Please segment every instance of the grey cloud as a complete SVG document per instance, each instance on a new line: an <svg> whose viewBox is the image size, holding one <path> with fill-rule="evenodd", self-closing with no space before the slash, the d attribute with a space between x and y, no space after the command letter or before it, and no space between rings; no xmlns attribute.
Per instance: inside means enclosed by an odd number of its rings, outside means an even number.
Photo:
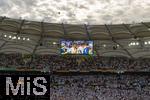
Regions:
<svg viewBox="0 0 150 100"><path fill-rule="evenodd" d="M0 0L0 16L5 16L13 18L18 18L22 17L29 20L33 20L40 21L43 19L48 22L52 22L61 23L64 19L67 23L71 23L73 22L81 24L82 23L88 22L94 24L99 24L114 23L114 24L123 22L127 23L143 21L150 21L150 17L149 13L150 9L150 1L148 0L81 0L33 0Z"/></svg>

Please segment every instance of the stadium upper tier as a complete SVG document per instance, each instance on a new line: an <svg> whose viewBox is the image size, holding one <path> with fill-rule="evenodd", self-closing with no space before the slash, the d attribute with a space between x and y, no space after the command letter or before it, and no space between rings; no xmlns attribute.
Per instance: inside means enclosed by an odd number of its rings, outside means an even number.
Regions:
<svg viewBox="0 0 150 100"><path fill-rule="evenodd" d="M106 25L86 25L62 24L53 23L39 22L31 21L20 19L13 19L4 17L0 17L0 29L3 31L18 33L23 34L39 36L43 35L45 37L56 38L75 39L86 39L88 40L89 38L93 40L109 40L113 38L114 39L126 39L138 37L141 38L150 36L150 23L148 22L144 23L132 24L124 24Z"/></svg>
<svg viewBox="0 0 150 100"><path fill-rule="evenodd" d="M136 24L126 24L104 25L84 25L64 24L40 22L30 21L22 19L13 19L5 17L0 17L0 52L10 53L14 52L25 53L35 54L33 53L42 54L59 54L59 43L60 39L82 40L94 40L94 48L97 53L98 54L102 56L115 56L138 57L149 56L150 32L150 23L148 22L144 22Z"/></svg>

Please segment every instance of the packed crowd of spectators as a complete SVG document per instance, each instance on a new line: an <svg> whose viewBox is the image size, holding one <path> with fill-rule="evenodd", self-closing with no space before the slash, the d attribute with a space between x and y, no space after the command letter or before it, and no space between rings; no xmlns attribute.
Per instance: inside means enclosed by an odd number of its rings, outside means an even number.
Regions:
<svg viewBox="0 0 150 100"><path fill-rule="evenodd" d="M24 60L24 57L20 54L0 54L0 67L3 68L11 68L24 67L28 67L29 65L30 60L25 58Z"/></svg>
<svg viewBox="0 0 150 100"><path fill-rule="evenodd" d="M36 55L32 56L30 55L12 54L0 54L0 65L2 69L2 67L9 68L25 68L23 67L39 69L41 70L48 71L69 70L75 70L79 71L84 70L90 71L93 70L106 69L119 70L123 70L142 71L150 71L150 59L147 58L143 59L131 59L123 57L99 57L93 56L95 57L87 56L70 56L52 55Z"/></svg>
<svg viewBox="0 0 150 100"><path fill-rule="evenodd" d="M99 75L95 76L91 75L92 76L87 75L85 76L54 76L51 78L50 89L50 100L150 100L150 76L142 76L138 75L134 76L128 75Z"/></svg>
<svg viewBox="0 0 150 100"><path fill-rule="evenodd" d="M70 76L66 76L56 75L52 74L50 77L50 100L150 100L150 76L148 75L128 75L123 74L95 75L86 75ZM131 59L123 57L99 57L93 56L95 57L87 56L75 56L47 55L36 55L32 56L32 55L10 54L0 54L0 68L7 68L9 69L13 68L20 69L25 68L30 69L35 69L43 71L59 71L63 70L70 71L75 70L80 71L85 70L89 71L94 70L108 69L117 70L141 71L150 71L150 59L146 58L144 59L138 58L140 59Z"/></svg>

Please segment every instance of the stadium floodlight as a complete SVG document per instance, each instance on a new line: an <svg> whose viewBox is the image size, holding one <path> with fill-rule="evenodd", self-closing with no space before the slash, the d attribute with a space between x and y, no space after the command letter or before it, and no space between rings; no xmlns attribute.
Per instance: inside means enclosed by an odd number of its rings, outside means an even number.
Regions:
<svg viewBox="0 0 150 100"><path fill-rule="evenodd" d="M23 38L24 41L26 38Z"/></svg>
<svg viewBox="0 0 150 100"><path fill-rule="evenodd" d="M137 45L139 45L138 41L136 44Z"/></svg>
<svg viewBox="0 0 150 100"><path fill-rule="evenodd" d="M106 47L106 44L104 44L103 47Z"/></svg>
<svg viewBox="0 0 150 100"><path fill-rule="evenodd" d="M4 35L4 37L7 37L7 35Z"/></svg>
<svg viewBox="0 0 150 100"><path fill-rule="evenodd" d="M56 45L56 42L53 42L53 45Z"/></svg>
<svg viewBox="0 0 150 100"><path fill-rule="evenodd" d="M135 45L136 45L134 41L132 44Z"/></svg>
<svg viewBox="0 0 150 100"><path fill-rule="evenodd" d="M149 43L145 42L143 43L146 45Z"/></svg>
<svg viewBox="0 0 150 100"><path fill-rule="evenodd" d="M10 38L12 38L11 34L9 37Z"/></svg>
<svg viewBox="0 0 150 100"><path fill-rule="evenodd" d="M18 37L18 41L19 40L22 38Z"/></svg>
<svg viewBox="0 0 150 100"><path fill-rule="evenodd" d="M148 44L150 44L150 41L148 41Z"/></svg>
<svg viewBox="0 0 150 100"><path fill-rule="evenodd" d="M31 39L27 38L27 42L28 41Z"/></svg>
<svg viewBox="0 0 150 100"><path fill-rule="evenodd" d="M16 36L14 36L14 39L16 39Z"/></svg>
<svg viewBox="0 0 150 100"><path fill-rule="evenodd" d="M12 39L16 39L16 36L15 36L13 37L12 38Z"/></svg>

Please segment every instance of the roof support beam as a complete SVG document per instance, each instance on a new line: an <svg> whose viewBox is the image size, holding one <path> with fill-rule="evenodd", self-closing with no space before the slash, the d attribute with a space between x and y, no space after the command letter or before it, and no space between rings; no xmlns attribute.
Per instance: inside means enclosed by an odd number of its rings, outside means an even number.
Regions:
<svg viewBox="0 0 150 100"><path fill-rule="evenodd" d="M130 55L130 52L126 49L125 49L123 45L122 45L118 42L117 42L113 36L111 31L108 26L109 25L105 25L106 28L109 34L110 37L111 35L112 40L114 43L119 45L132 59L133 57L131 53Z"/></svg>
<svg viewBox="0 0 150 100"><path fill-rule="evenodd" d="M25 20L22 20L17 32L17 35L20 35L22 30L22 28L24 24Z"/></svg>
<svg viewBox="0 0 150 100"><path fill-rule="evenodd" d="M145 27L150 28L150 26L143 22L141 22Z"/></svg>
<svg viewBox="0 0 150 100"><path fill-rule="evenodd" d="M109 28L108 25L105 24L105 26L109 35L111 38L114 43L114 36L113 38L112 33Z"/></svg>
<svg viewBox="0 0 150 100"><path fill-rule="evenodd" d="M140 23L142 24L149 29L150 29L150 26L143 22ZM144 45L144 41L142 41L143 43L142 44Z"/></svg>
<svg viewBox="0 0 150 100"><path fill-rule="evenodd" d="M133 36L136 40L137 36L134 34L136 33L133 33L129 27L125 24L122 24L128 31L132 37Z"/></svg>
<svg viewBox="0 0 150 100"><path fill-rule="evenodd" d="M29 66L30 67L36 68L36 66L31 66L32 63L35 57L35 54L37 49L40 45L40 44L44 37L44 24L45 23L41 22L41 34L40 38L34 48L32 53L31 60Z"/></svg>
<svg viewBox="0 0 150 100"><path fill-rule="evenodd" d="M40 47L40 44L44 37L44 24L45 23L41 22L41 35L39 41L38 40L37 44L34 49L32 55L34 55L38 47L39 45Z"/></svg>
<svg viewBox="0 0 150 100"><path fill-rule="evenodd" d="M0 46L0 50L9 42L7 41L6 41ZM0 22L1 24L5 19L6 17L5 16L3 17L2 18Z"/></svg>
<svg viewBox="0 0 150 100"><path fill-rule="evenodd" d="M67 34L64 23L62 23L62 25L64 36Z"/></svg>
<svg viewBox="0 0 150 100"><path fill-rule="evenodd" d="M44 26L44 22L41 22L41 35L40 33L42 40L44 38L45 32Z"/></svg>
<svg viewBox="0 0 150 100"><path fill-rule="evenodd" d="M5 16L3 17L2 18L0 21L1 24L5 19L6 17Z"/></svg>
<svg viewBox="0 0 150 100"><path fill-rule="evenodd" d="M88 27L85 23L84 25L86 32L88 39L89 40L91 40L91 37L89 32Z"/></svg>
<svg viewBox="0 0 150 100"><path fill-rule="evenodd" d="M5 19L6 17L5 16L1 18L3 19L0 20L0 24L2 24L2 23ZM3 30L1 28L0 26L0 30Z"/></svg>
<svg viewBox="0 0 150 100"><path fill-rule="evenodd" d="M134 38L135 40L137 37L133 31L132 33L132 30L125 24L122 25L127 29L131 36L132 35ZM138 39L138 40L140 44L141 48L143 48L143 41L140 39Z"/></svg>
<svg viewBox="0 0 150 100"><path fill-rule="evenodd" d="M0 46L0 50L9 42L7 41L6 41Z"/></svg>

